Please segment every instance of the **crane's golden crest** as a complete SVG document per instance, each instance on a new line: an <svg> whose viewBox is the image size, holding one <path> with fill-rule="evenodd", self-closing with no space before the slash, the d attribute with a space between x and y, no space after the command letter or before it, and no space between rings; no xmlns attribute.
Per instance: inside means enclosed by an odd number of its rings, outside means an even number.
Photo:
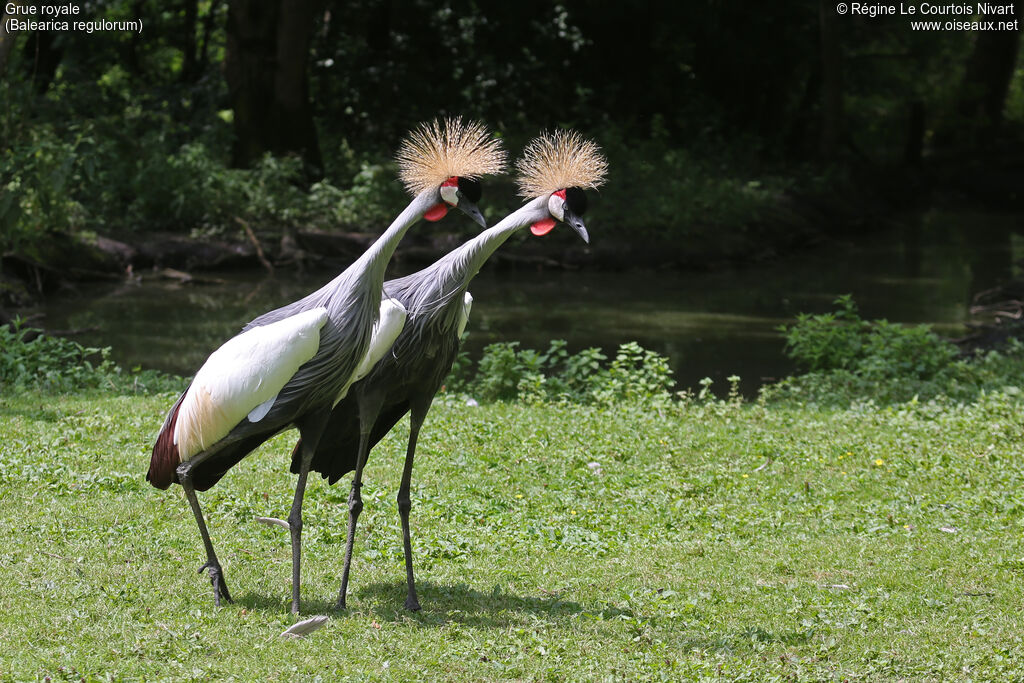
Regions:
<svg viewBox="0 0 1024 683"><path fill-rule="evenodd" d="M550 133L544 133L530 142L516 163L518 175L517 181L520 196L527 198L538 197L569 188L597 188L604 183L607 172L607 162L598 145L592 141L585 139L575 131L557 130Z"/></svg>
<svg viewBox="0 0 1024 683"><path fill-rule="evenodd" d="M463 121L461 116L422 124L412 131L402 143L396 156L400 179L410 193L416 195L429 188L441 186L448 178L457 177L475 179L485 175L499 173L505 168L506 154L499 139L492 137L484 124L473 121Z"/></svg>

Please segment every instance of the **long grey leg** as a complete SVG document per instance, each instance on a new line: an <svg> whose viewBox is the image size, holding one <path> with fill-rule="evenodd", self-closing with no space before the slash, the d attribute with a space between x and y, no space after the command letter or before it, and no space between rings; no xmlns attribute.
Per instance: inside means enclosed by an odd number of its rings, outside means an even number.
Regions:
<svg viewBox="0 0 1024 683"><path fill-rule="evenodd" d="M381 398L358 395L360 419L360 438L356 469L354 474L348 502L349 511L347 540L342 580L336 607L338 609L345 609L350 570L356 527L359 516L363 508L361 497L361 482L363 469L368 456L368 446L369 436L380 409Z"/></svg>
<svg viewBox="0 0 1024 683"><path fill-rule="evenodd" d="M313 457L325 426L329 411L318 414L299 427L302 441L302 451L299 474L292 506L288 517L292 546L292 602L291 611L293 615L299 614L301 587L300 579L301 565L302 506L308 475Z"/></svg>
<svg viewBox="0 0 1024 683"><path fill-rule="evenodd" d="M220 608L222 598L228 602L233 602L224 579L223 571L217 559L191 478L191 469L196 464L192 461L186 461L177 468L178 477L195 517L207 554L207 562L199 568L199 573L207 570L213 589L215 605Z"/></svg>
<svg viewBox="0 0 1024 683"><path fill-rule="evenodd" d="M419 431L425 416L425 411L413 410L410 416L410 433L407 452L400 487L397 498L397 502L401 520L408 590L404 607L411 611L420 611L420 606L416 593L412 557L409 515L411 509L410 486L415 450Z"/></svg>

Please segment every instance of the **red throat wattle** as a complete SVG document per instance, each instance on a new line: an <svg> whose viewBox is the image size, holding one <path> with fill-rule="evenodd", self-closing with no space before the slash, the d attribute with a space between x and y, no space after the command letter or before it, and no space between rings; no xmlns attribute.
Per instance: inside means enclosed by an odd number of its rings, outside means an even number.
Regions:
<svg viewBox="0 0 1024 683"><path fill-rule="evenodd" d="M452 176L445 180L441 186L441 194L446 200L433 205L423 216L425 220L432 222L436 222L444 218L448 211L450 206L445 195L445 188L458 187L458 177Z"/></svg>
<svg viewBox="0 0 1024 683"><path fill-rule="evenodd" d="M431 206L424 215L423 218L430 222L436 222L445 217L448 211L448 205L442 202Z"/></svg>
<svg viewBox="0 0 1024 683"><path fill-rule="evenodd" d="M552 230L557 223L556 219L549 217L533 223L530 229L532 234L539 237L545 235ZM566 191L563 189L553 193L553 195L563 200L566 198Z"/></svg>
<svg viewBox="0 0 1024 683"><path fill-rule="evenodd" d="M557 223L555 219L548 217L532 224L530 229L532 234L539 237L545 235L552 230Z"/></svg>

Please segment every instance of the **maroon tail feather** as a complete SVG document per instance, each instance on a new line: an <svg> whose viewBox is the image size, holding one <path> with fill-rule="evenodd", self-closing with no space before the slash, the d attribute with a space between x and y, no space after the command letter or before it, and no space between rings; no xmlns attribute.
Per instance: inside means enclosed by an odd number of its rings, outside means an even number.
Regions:
<svg viewBox="0 0 1024 683"><path fill-rule="evenodd" d="M177 468L180 463L178 447L174 442L174 434L178 413L184 394L178 399L164 423L153 449L149 470L145 478L156 488L165 489L177 481Z"/></svg>

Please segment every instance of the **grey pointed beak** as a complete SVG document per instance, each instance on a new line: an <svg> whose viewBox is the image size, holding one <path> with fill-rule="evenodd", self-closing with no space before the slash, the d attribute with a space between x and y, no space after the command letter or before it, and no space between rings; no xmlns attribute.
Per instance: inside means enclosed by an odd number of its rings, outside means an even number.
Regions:
<svg viewBox="0 0 1024 683"><path fill-rule="evenodd" d="M578 233L585 243L589 244L589 235L582 219L567 208L564 209L563 221Z"/></svg>
<svg viewBox="0 0 1024 683"><path fill-rule="evenodd" d="M458 203L457 208L470 217L473 221L477 223L483 228L487 227L486 221L480 209L473 203L462 198Z"/></svg>

